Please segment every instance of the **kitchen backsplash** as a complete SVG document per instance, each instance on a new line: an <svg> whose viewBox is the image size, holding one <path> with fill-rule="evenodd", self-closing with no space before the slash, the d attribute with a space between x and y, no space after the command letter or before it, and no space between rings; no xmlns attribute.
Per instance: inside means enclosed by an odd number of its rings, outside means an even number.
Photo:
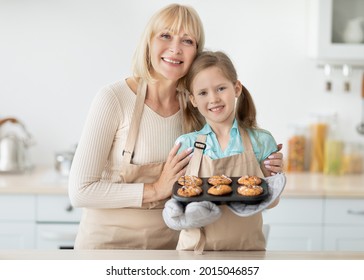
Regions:
<svg viewBox="0 0 364 280"><path fill-rule="evenodd" d="M34 137L35 145L30 148L31 157L36 165L53 165L55 154L68 149L78 142L93 98L104 85L129 76L132 57L147 20L153 12L166 4L176 2L163 0L153 1L136 0L132 1L93 1L79 0L76 5L71 1L50 2L38 1L1 1L0 6L0 26L7 26L0 30L1 39L0 50L0 118L14 116L23 122ZM288 155L288 141L291 135L290 124L309 117L312 113L334 111L338 114L338 131L344 142L364 143L364 138L354 130L361 117L360 91L361 85L361 71L353 70L350 75L350 92L343 91L343 76L333 71L332 89L329 93L325 89L326 75L306 53L306 23L306 0L257 1L213 0L209 1L191 0L178 2L191 4L199 13L204 24L207 49L224 51L229 54L237 67L239 78L252 94L257 108L259 125L272 132L277 142L284 144L283 152ZM226 18L223 22L216 18Z"/></svg>

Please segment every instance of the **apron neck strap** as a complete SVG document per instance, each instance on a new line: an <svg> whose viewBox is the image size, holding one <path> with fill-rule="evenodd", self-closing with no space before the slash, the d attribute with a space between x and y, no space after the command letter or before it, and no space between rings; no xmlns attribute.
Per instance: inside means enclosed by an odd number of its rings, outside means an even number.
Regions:
<svg viewBox="0 0 364 280"><path fill-rule="evenodd" d="M141 119L146 95L147 84L145 80L140 80L138 86L135 104L128 135L127 138L125 147L122 153L123 157L123 161L126 162L131 163L134 153L134 149L138 134Z"/></svg>
<svg viewBox="0 0 364 280"><path fill-rule="evenodd" d="M201 163L203 156L203 152L206 146L205 142L206 142L207 135L203 134L200 135L199 134L194 145L194 148L193 155L186 171L186 174L194 176L198 176Z"/></svg>
<svg viewBox="0 0 364 280"><path fill-rule="evenodd" d="M239 126L239 130L241 137L243 145L245 151L253 151L253 149L249 135L247 129L244 129Z"/></svg>

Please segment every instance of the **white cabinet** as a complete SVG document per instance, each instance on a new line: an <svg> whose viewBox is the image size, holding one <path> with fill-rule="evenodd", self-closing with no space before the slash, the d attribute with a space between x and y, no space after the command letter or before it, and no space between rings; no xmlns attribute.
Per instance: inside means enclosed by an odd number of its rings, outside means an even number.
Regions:
<svg viewBox="0 0 364 280"><path fill-rule="evenodd" d="M0 195L0 250L11 249L33 249L35 246L35 198L31 195Z"/></svg>
<svg viewBox="0 0 364 280"><path fill-rule="evenodd" d="M76 236L81 215L81 209L76 209L71 206L69 199L67 195L21 195L13 194L9 195L0 195L0 250L11 249L63 249L72 248Z"/></svg>
<svg viewBox="0 0 364 280"><path fill-rule="evenodd" d="M263 214L264 223L270 225L270 230L267 245L267 250L292 251L316 251L322 249L322 227L323 203L322 199L304 199L286 198L282 197L278 205L274 208L266 210Z"/></svg>
<svg viewBox="0 0 364 280"><path fill-rule="evenodd" d="M327 250L350 251L364 251L364 199L325 199L324 218L324 249Z"/></svg>
<svg viewBox="0 0 364 280"><path fill-rule="evenodd" d="M357 42L348 39L347 33L351 39L360 38L360 32L364 32L363 28L363 23L360 23L360 18L364 16L364 0L352 0L348 1L338 0L308 0L308 7L307 19L308 29L308 52L309 56L323 62L334 63L346 63L354 65L364 65L364 40ZM356 28L349 28L355 24ZM356 25L355 21L359 21Z"/></svg>
<svg viewBox="0 0 364 280"><path fill-rule="evenodd" d="M72 207L68 197L64 195L39 195L37 198L36 223L36 249L72 249L78 229L78 224L81 218L81 209Z"/></svg>
<svg viewBox="0 0 364 280"><path fill-rule="evenodd" d="M264 224L270 224L270 231L266 250L289 251L364 251L364 199L346 199L324 198L311 199L285 198L283 197L278 205L274 208L267 210L263 213Z"/></svg>

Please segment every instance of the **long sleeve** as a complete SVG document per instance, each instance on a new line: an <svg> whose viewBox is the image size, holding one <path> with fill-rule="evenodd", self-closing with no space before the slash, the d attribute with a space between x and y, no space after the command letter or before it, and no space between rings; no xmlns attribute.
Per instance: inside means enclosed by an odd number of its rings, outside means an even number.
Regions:
<svg viewBox="0 0 364 280"><path fill-rule="evenodd" d="M140 207L142 203L144 184L138 183L122 182L120 172L123 167L122 162L122 151L125 146L126 138L128 133L135 102L135 95L129 88L126 83L122 81L103 88L96 96L92 103L72 164L69 180L69 196L72 203L75 207L110 208ZM172 117L162 118L147 107L144 110L137 142L135 146L135 156L132 161L137 164L144 164L165 161L169 151L173 145L176 138L181 132L181 121L179 113Z"/></svg>

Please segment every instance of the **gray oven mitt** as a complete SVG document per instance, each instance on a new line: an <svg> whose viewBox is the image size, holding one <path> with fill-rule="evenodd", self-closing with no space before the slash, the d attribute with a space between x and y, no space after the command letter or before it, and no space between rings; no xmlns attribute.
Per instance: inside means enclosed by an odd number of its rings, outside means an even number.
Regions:
<svg viewBox="0 0 364 280"><path fill-rule="evenodd" d="M166 202L165 207L162 212L164 221L169 228L176 230L188 229L193 228L199 228L205 226L214 222L219 219L221 215L221 211L218 206L213 203L208 201L194 202L189 203L185 206L172 197L171 199Z"/></svg>
<svg viewBox="0 0 364 280"><path fill-rule="evenodd" d="M259 204L251 205L245 204L241 202L231 202L227 204L228 208L234 213L239 216L244 217L251 216L269 207L280 195L284 189L286 182L286 178L283 172L276 175L264 178L268 185L268 189L269 195L264 201Z"/></svg>

